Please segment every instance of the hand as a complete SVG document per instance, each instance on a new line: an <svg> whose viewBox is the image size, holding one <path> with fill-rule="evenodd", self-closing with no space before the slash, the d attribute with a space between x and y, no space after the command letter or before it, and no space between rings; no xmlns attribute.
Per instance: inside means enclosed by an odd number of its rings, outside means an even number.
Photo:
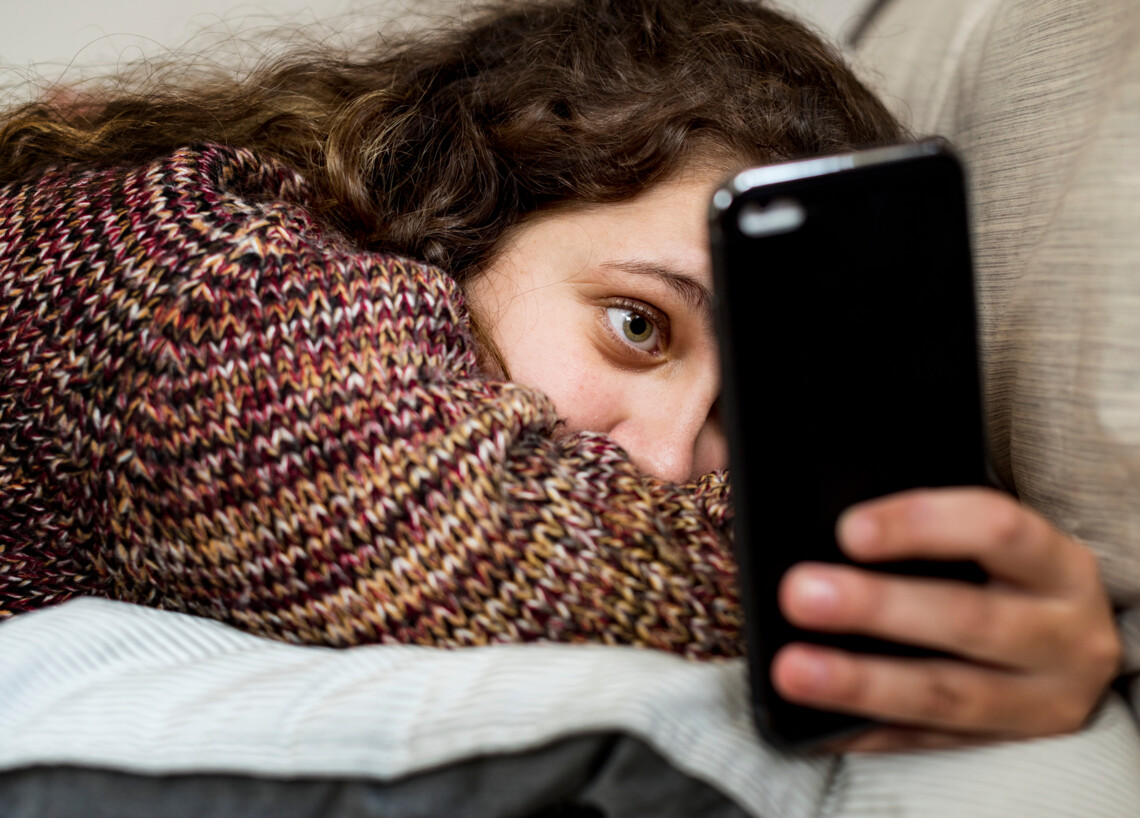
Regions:
<svg viewBox="0 0 1140 818"><path fill-rule="evenodd" d="M1005 494L979 487L908 491L855 506L841 516L837 532L841 547L854 561L867 563L910 558L974 560L990 574L986 584L894 576L850 566L815 563L798 564L784 577L779 590L780 607L789 621L808 630L864 634L952 653L952 658L897 658L855 654L798 642L784 647L774 659L771 672L775 687L785 698L804 704L871 717L886 724L835 746L834 750L857 751L953 746L990 740L1034 737L1077 730L1087 720L1119 669L1123 650L1093 553Z"/></svg>

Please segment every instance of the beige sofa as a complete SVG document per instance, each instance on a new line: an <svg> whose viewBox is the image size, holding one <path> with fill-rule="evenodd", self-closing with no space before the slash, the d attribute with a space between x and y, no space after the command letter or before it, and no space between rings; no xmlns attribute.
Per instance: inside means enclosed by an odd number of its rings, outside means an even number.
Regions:
<svg viewBox="0 0 1140 818"><path fill-rule="evenodd" d="M1098 551L1128 645L1128 670L1140 669L1140 191L1140 2L1119 0L888 0L876 13L854 49L864 74L916 133L944 134L957 146L969 167L990 426L998 468L1022 499Z"/></svg>

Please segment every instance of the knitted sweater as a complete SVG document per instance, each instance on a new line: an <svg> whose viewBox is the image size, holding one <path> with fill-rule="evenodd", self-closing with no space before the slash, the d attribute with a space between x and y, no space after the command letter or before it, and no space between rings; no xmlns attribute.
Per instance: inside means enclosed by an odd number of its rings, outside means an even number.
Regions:
<svg viewBox="0 0 1140 818"><path fill-rule="evenodd" d="M292 642L343 646L374 641L450 646L533 640L647 645L697 657L735 655L742 650L733 564L728 548L729 498L723 473L680 487L639 474L619 447L601 434L556 435L558 420L546 397L522 386L480 377L460 291L447 274L407 259L362 251L315 223L304 207L307 185L294 172L246 152L207 144L140 167L50 173L34 183L0 187L0 619L78 595L100 595L215 618L251 632Z"/></svg>

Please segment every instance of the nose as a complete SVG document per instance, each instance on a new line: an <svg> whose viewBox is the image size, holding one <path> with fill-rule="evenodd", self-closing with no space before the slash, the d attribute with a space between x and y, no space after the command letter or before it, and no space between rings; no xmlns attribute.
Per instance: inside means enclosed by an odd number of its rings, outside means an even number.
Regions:
<svg viewBox="0 0 1140 818"><path fill-rule="evenodd" d="M728 453L717 405L717 390L713 389L710 395L708 390L693 390L682 393L676 401L646 401L640 412L632 414L610 431L611 437L626 449L635 465L643 472L671 482L680 483L704 473L727 466Z"/></svg>

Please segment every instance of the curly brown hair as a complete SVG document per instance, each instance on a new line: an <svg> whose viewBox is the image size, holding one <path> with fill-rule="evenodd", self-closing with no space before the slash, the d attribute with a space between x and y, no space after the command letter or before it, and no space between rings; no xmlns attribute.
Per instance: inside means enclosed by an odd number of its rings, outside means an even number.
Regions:
<svg viewBox="0 0 1140 818"><path fill-rule="evenodd" d="M900 129L883 105L854 77L837 54L806 28L755 0L499 0L451 27L420 30L384 45L370 58L308 53L282 58L251 75L183 88L176 71L139 87L69 105L40 101L21 106L0 120L0 183L33 178L49 166L65 163L107 164L147 160L191 142L212 141L254 149L294 167L310 181L315 216L367 248L381 248L425 260L464 280L487 261L505 232L537 210L564 202L603 203L631 198L696 157L715 157L721 162L760 163L896 140Z"/></svg>

